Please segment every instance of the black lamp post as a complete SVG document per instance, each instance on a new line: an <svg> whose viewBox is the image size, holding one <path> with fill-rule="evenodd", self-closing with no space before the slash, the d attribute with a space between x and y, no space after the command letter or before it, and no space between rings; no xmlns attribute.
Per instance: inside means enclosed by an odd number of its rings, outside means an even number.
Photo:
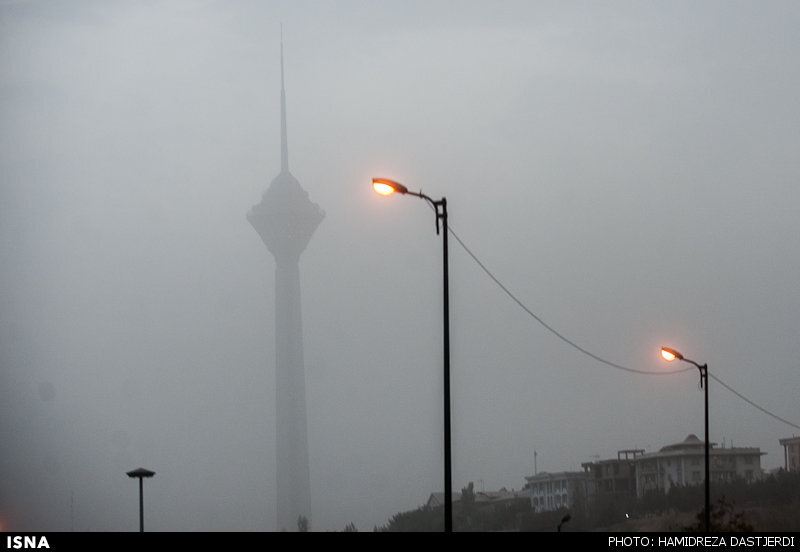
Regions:
<svg viewBox="0 0 800 552"><path fill-rule="evenodd" d="M561 532L561 529L564 524L571 520L571 514L568 513L564 516L563 516L560 522L557 527L557 532Z"/></svg>
<svg viewBox="0 0 800 552"><path fill-rule="evenodd" d="M154 476L155 472L145 469L141 467L126 473L130 478L139 478L139 520L140 532L144 532L143 525L143 478L150 478Z"/></svg>
<svg viewBox="0 0 800 552"><path fill-rule="evenodd" d="M669 361L677 359L692 364L698 368L701 377L700 384L704 389L705 395L705 504L704 515L705 531L710 533L710 477L709 454L710 450L709 435L708 386L708 368L707 364L701 365L694 361L686 358L678 351L667 347L661 347L661 353L663 358Z"/></svg>
<svg viewBox="0 0 800 552"><path fill-rule="evenodd" d="M373 187L379 194L388 196L395 192L402 194L408 194L424 199L434 208L436 215L436 226L437 234L441 233L443 238L443 341L444 349L443 368L444 402L444 501L445 532L452 532L452 504L450 412L450 369L449 336L449 294L447 205L444 197L437 201L420 192L411 192L404 185L389 179L379 178L373 178ZM440 233L440 220L442 221Z"/></svg>

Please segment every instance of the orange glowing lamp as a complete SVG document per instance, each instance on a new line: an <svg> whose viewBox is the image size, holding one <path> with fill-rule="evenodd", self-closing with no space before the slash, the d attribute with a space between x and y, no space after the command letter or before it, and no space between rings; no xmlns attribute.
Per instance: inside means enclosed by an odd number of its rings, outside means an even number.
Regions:
<svg viewBox="0 0 800 552"><path fill-rule="evenodd" d="M387 196L397 192L403 194L408 193L408 189L402 184L392 180L383 178L373 178L372 181L374 190L381 195Z"/></svg>
<svg viewBox="0 0 800 552"><path fill-rule="evenodd" d="M666 347L661 347L661 354L664 359L668 361L672 361L676 359L683 360L683 355L676 350Z"/></svg>

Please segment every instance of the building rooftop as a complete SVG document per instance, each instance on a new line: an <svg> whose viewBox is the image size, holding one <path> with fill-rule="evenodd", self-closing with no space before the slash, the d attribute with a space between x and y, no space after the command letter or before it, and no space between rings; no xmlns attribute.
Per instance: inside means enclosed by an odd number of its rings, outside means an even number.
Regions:
<svg viewBox="0 0 800 552"><path fill-rule="evenodd" d="M548 472L541 472L532 476L526 476L525 479L530 482L537 481L583 478L587 477L584 471L565 471L563 472L550 473Z"/></svg>

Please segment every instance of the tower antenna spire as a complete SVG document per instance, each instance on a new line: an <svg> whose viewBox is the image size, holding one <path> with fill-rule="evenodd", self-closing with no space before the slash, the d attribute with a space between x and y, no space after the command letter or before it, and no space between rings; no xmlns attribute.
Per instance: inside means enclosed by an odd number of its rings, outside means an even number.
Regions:
<svg viewBox="0 0 800 552"><path fill-rule="evenodd" d="M281 36L280 50L281 62L281 172L285 173L289 171L288 158L287 118L286 115L286 103L284 81L284 61L283 46L282 23L280 32Z"/></svg>

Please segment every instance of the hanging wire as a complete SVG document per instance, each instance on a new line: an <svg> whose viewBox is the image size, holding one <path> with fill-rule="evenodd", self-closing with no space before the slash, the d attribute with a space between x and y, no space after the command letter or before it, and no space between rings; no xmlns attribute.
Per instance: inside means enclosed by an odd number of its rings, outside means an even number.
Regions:
<svg viewBox="0 0 800 552"><path fill-rule="evenodd" d="M800 429L800 425L788 421L765 409L743 395L725 383L712 373L710 371L709 376L728 390L755 408L773 418L797 429Z"/></svg>
<svg viewBox="0 0 800 552"><path fill-rule="evenodd" d="M552 327L532 311L505 286L494 275L464 243L448 224L450 233L467 253L478 265L495 283L499 288L530 316L551 333L575 349L587 356L599 362L614 368L637 374L658 376L669 375L685 372L694 368L690 366L684 368L667 371L657 371L659 372L640 370L628 367L610 361L582 347Z"/></svg>
<svg viewBox="0 0 800 552"><path fill-rule="evenodd" d="M520 300L504 285L498 279L465 244L448 223L448 230L455 239L464 250L501 290L538 323L562 341L587 356L605 365L631 373L655 376L671 375L692 370L693 366L669 371L649 371L639 370L621 365L610 361L582 347L552 327L530 309ZM792 427L800 429L800 425L791 422L765 409L743 395L718 378L709 371L708 375L728 390L749 404L765 414Z"/></svg>

